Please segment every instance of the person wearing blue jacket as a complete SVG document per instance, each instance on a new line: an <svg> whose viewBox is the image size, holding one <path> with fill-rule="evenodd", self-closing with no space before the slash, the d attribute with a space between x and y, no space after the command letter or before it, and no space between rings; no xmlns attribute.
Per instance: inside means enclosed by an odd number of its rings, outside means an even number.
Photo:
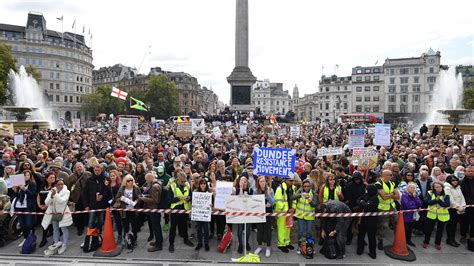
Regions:
<svg viewBox="0 0 474 266"><path fill-rule="evenodd" d="M37 187L35 182L31 171L27 170L23 172L25 180L25 185L13 186L12 189L14 193L13 200L13 207L15 211L20 212L34 212L36 209L35 195L36 193ZM32 214L23 214L19 215L20 219L20 223L23 233L24 240L19 244L20 249L22 247L26 239L32 231L34 227L34 218Z"/></svg>

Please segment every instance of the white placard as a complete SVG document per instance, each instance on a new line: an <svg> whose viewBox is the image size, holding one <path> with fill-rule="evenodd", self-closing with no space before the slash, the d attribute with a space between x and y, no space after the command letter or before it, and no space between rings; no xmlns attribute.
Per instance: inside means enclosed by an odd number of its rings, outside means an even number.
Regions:
<svg viewBox="0 0 474 266"><path fill-rule="evenodd" d="M247 125L240 125L240 135L242 136L247 135Z"/></svg>
<svg viewBox="0 0 474 266"><path fill-rule="evenodd" d="M265 196L262 194L258 195L254 195L246 196L248 195L228 196L226 199L226 212L244 212L265 213ZM232 224L255 223L266 223L266 216L234 216L226 215L226 223Z"/></svg>
<svg viewBox="0 0 474 266"><path fill-rule="evenodd" d="M473 139L473 135L464 135L463 138L463 146L466 146L467 145L467 141L469 141Z"/></svg>
<svg viewBox="0 0 474 266"><path fill-rule="evenodd" d="M375 132L374 145L379 146L389 146L391 145L390 128L390 124L376 124L375 128Z"/></svg>
<svg viewBox="0 0 474 266"><path fill-rule="evenodd" d="M299 138L300 134L300 126L291 126L290 129L290 137L293 138Z"/></svg>
<svg viewBox="0 0 474 266"><path fill-rule="evenodd" d="M74 118L76 119L72 119L72 128L75 129L79 130L81 128L80 123L80 119L78 118Z"/></svg>
<svg viewBox="0 0 474 266"><path fill-rule="evenodd" d="M365 130L363 129L350 129L349 131L349 135L348 148L351 149L355 148L364 147L365 145Z"/></svg>
<svg viewBox="0 0 474 266"><path fill-rule="evenodd" d="M368 152L368 148L366 147L361 147L357 148L353 148L352 161L353 165L356 166L358 165L358 160L359 156L363 154Z"/></svg>
<svg viewBox="0 0 474 266"><path fill-rule="evenodd" d="M139 121L138 118L130 118L131 120L131 128L135 130L139 129L138 128Z"/></svg>
<svg viewBox="0 0 474 266"><path fill-rule="evenodd" d="M204 135L205 131L205 124L204 119L190 119L190 120L192 124L192 135Z"/></svg>
<svg viewBox="0 0 474 266"><path fill-rule="evenodd" d="M223 123L219 121L213 121L212 124L214 127L219 126Z"/></svg>
<svg viewBox="0 0 474 266"><path fill-rule="evenodd" d="M193 221L197 221L210 222L211 220L211 209L212 193L200 192L193 192L192 195L192 203L191 220Z"/></svg>
<svg viewBox="0 0 474 266"><path fill-rule="evenodd" d="M233 182L219 181L217 181L216 188L216 193L214 205L214 208L224 210L226 209L226 197L231 195L233 191Z"/></svg>
<svg viewBox="0 0 474 266"><path fill-rule="evenodd" d="M226 123L225 121L225 126L228 127L232 126L232 122L231 121L227 121Z"/></svg>
<svg viewBox="0 0 474 266"><path fill-rule="evenodd" d="M19 133L18 135L14 135L14 145L17 145L24 144L24 137L21 133L21 136Z"/></svg>
<svg viewBox="0 0 474 266"><path fill-rule="evenodd" d="M337 155L342 154L342 147L329 147L327 148L323 148L317 149L317 155L320 156L324 156Z"/></svg>
<svg viewBox="0 0 474 266"><path fill-rule="evenodd" d="M254 117L254 113L252 110L249 114L250 118L253 118Z"/></svg>
<svg viewBox="0 0 474 266"><path fill-rule="evenodd" d="M7 186L13 187L14 186L18 186L25 185L25 179L24 174L20 174L16 175L11 175L8 179L9 183L7 183Z"/></svg>
<svg viewBox="0 0 474 266"><path fill-rule="evenodd" d="M147 142L150 138L150 136L148 135L138 135L138 133L135 137L135 141L140 142Z"/></svg>
<svg viewBox="0 0 474 266"><path fill-rule="evenodd" d="M131 118L121 118L123 117L119 118L119 121L117 130L119 135L130 135L131 131L131 125L132 121Z"/></svg>
<svg viewBox="0 0 474 266"><path fill-rule="evenodd" d="M151 124L154 124L156 122L156 118L155 117L151 117Z"/></svg>
<svg viewBox="0 0 474 266"><path fill-rule="evenodd" d="M220 138L222 135L222 133L219 127L214 127L212 131L212 135L217 138Z"/></svg>

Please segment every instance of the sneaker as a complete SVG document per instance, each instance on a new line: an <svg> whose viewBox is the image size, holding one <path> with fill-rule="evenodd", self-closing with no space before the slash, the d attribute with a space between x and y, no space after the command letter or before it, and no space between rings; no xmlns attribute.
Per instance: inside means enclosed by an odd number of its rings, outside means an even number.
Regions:
<svg viewBox="0 0 474 266"><path fill-rule="evenodd" d="M80 248L83 248L84 244L85 243L81 243Z"/></svg>
<svg viewBox="0 0 474 266"><path fill-rule="evenodd" d="M271 251L269 247L267 247L266 250L265 255L266 257L270 257L271 253Z"/></svg>
<svg viewBox="0 0 474 266"><path fill-rule="evenodd" d="M210 249L209 244L205 244L205 251L209 251Z"/></svg>
<svg viewBox="0 0 474 266"><path fill-rule="evenodd" d="M26 239L23 239L18 246L18 247L22 248L23 245Z"/></svg>
<svg viewBox="0 0 474 266"><path fill-rule="evenodd" d="M263 248L259 247L254 251L254 254L258 255L260 253L262 249Z"/></svg>
<svg viewBox="0 0 474 266"><path fill-rule="evenodd" d="M203 245L200 243L199 242L195 248L196 251L199 251L202 247Z"/></svg>
<svg viewBox="0 0 474 266"><path fill-rule="evenodd" d="M165 223L163 226L163 231L167 232L168 231L170 226L168 226L170 225Z"/></svg>
<svg viewBox="0 0 474 266"><path fill-rule="evenodd" d="M296 252L299 256L301 253L301 251L299 247Z"/></svg>
<svg viewBox="0 0 474 266"><path fill-rule="evenodd" d="M169 252L172 253L174 253L174 245L172 244L170 244L169 248Z"/></svg>
<svg viewBox="0 0 474 266"><path fill-rule="evenodd" d="M289 250L294 250L294 246L293 246L290 244L286 246Z"/></svg>
<svg viewBox="0 0 474 266"><path fill-rule="evenodd" d="M45 238L43 238L40 243L38 247L40 248L44 247L47 243L47 239Z"/></svg>
<svg viewBox="0 0 474 266"><path fill-rule="evenodd" d="M55 243L49 246L48 249L53 250L60 248L62 246L62 242L59 242Z"/></svg>
<svg viewBox="0 0 474 266"><path fill-rule="evenodd" d="M58 255L59 255L63 254L66 250L67 246L66 248L66 245L62 245L58 250Z"/></svg>
<svg viewBox="0 0 474 266"><path fill-rule="evenodd" d="M278 249L279 249L284 253L288 253L289 251L287 247L283 246L279 246Z"/></svg>
<svg viewBox="0 0 474 266"><path fill-rule="evenodd" d="M441 245L439 244L435 244L435 248L438 250L441 250Z"/></svg>

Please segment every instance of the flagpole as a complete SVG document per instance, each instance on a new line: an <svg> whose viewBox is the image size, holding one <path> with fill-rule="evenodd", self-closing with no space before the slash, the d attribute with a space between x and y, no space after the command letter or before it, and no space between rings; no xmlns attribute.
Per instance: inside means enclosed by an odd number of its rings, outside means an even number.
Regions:
<svg viewBox="0 0 474 266"><path fill-rule="evenodd" d="M64 19L63 14L61 18L62 26L62 36L61 34L62 38L62 42L64 46Z"/></svg>

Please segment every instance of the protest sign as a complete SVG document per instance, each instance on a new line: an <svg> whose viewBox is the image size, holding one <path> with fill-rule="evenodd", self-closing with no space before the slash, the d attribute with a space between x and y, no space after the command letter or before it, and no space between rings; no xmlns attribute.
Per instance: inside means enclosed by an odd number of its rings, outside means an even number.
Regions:
<svg viewBox="0 0 474 266"><path fill-rule="evenodd" d="M240 135L243 136L247 134L247 125L240 125Z"/></svg>
<svg viewBox="0 0 474 266"><path fill-rule="evenodd" d="M18 174L16 175L12 175L8 178L10 187L17 186L24 186L25 184L25 179L24 174Z"/></svg>
<svg viewBox="0 0 474 266"><path fill-rule="evenodd" d="M254 150L254 173L257 175L262 175L275 176L279 177L288 178L293 177L294 173L294 168L295 164L296 154L295 150L291 149L269 148L262 148L256 147Z"/></svg>
<svg viewBox="0 0 474 266"><path fill-rule="evenodd" d="M337 155L342 154L342 147L329 147L327 148L323 148L317 149L317 155L320 156L324 156Z"/></svg>
<svg viewBox="0 0 474 266"><path fill-rule="evenodd" d="M212 123L213 127L219 126L223 123L220 121L213 121Z"/></svg>
<svg viewBox="0 0 474 266"><path fill-rule="evenodd" d="M154 124L156 122L156 118L155 117L151 117L151 124Z"/></svg>
<svg viewBox="0 0 474 266"><path fill-rule="evenodd" d="M293 138L299 138L300 134L300 127L298 126L291 126L290 129L290 137Z"/></svg>
<svg viewBox="0 0 474 266"><path fill-rule="evenodd" d="M197 221L210 222L211 220L211 207L212 193L200 192L193 192L192 195L192 203L191 220L193 221Z"/></svg>
<svg viewBox="0 0 474 266"><path fill-rule="evenodd" d="M74 119L72 119L72 128L75 129L79 130L81 128L80 123L80 119L76 118Z"/></svg>
<svg viewBox="0 0 474 266"><path fill-rule="evenodd" d="M463 146L467 146L467 142L472 140L473 139L473 135L464 135L463 138Z"/></svg>
<svg viewBox="0 0 474 266"><path fill-rule="evenodd" d="M373 169L377 166L379 154L375 151L369 151L369 152L362 154L359 155L358 162L358 170L364 170Z"/></svg>
<svg viewBox="0 0 474 266"><path fill-rule="evenodd" d="M131 131L131 122L132 124L131 118L125 118L121 117L120 119L119 117L119 121L117 130L119 135L130 135Z"/></svg>
<svg viewBox="0 0 474 266"><path fill-rule="evenodd" d="M24 136L22 134L18 134L14 136L14 145L17 145L24 144Z"/></svg>
<svg viewBox="0 0 474 266"><path fill-rule="evenodd" d="M150 136L148 135L138 135L138 133L135 137L135 141L140 142L145 142L149 140L150 138Z"/></svg>
<svg viewBox="0 0 474 266"><path fill-rule="evenodd" d="M265 213L265 197L262 193L261 195L255 195L247 196L249 195L229 196L226 199L226 212L244 212ZM256 216L252 215L248 216L234 216L226 215L226 223L232 224L255 223L266 223L266 216Z"/></svg>
<svg viewBox="0 0 474 266"><path fill-rule="evenodd" d="M217 126L215 127L214 127L212 131L212 135L216 138L220 138L222 135L222 133L219 127Z"/></svg>
<svg viewBox="0 0 474 266"><path fill-rule="evenodd" d="M374 145L379 146L389 146L391 145L390 128L390 124L376 124L375 128L375 132Z"/></svg>
<svg viewBox="0 0 474 266"><path fill-rule="evenodd" d="M227 121L226 123L225 121L225 126L228 127L232 126L232 122L231 121Z"/></svg>
<svg viewBox="0 0 474 266"><path fill-rule="evenodd" d="M205 131L205 124L204 119L190 119L192 124L192 135L204 135Z"/></svg>
<svg viewBox="0 0 474 266"><path fill-rule="evenodd" d="M233 190L233 182L219 181L217 181L216 188L216 194L215 199L214 206L216 209L225 210L226 208L226 198L232 194Z"/></svg>
<svg viewBox="0 0 474 266"><path fill-rule="evenodd" d="M139 124L138 118L131 118L131 128L135 130L139 129L138 128L138 122Z"/></svg>
<svg viewBox="0 0 474 266"><path fill-rule="evenodd" d="M368 152L368 148L366 147L361 147L357 148L353 148L352 157L352 162L354 166L357 166L358 164L358 160L360 155Z"/></svg>
<svg viewBox="0 0 474 266"><path fill-rule="evenodd" d="M364 147L365 143L365 130L363 129L350 129L349 132L349 139L348 144L349 144L348 148L351 149L360 147Z"/></svg>
<svg viewBox="0 0 474 266"><path fill-rule="evenodd" d="M190 122L180 122L182 123L177 123L177 131L176 136L182 138L188 138L192 137L192 123Z"/></svg>
<svg viewBox="0 0 474 266"><path fill-rule="evenodd" d="M287 134L287 129L284 127L280 127L282 128L278 129L278 134L282 136L288 135Z"/></svg>

